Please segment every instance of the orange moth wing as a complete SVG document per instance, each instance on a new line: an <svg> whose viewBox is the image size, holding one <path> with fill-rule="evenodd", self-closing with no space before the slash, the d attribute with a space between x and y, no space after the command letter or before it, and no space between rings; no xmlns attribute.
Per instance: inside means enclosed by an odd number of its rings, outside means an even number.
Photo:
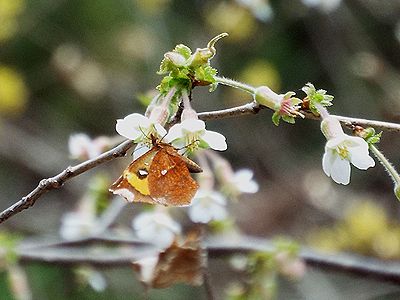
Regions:
<svg viewBox="0 0 400 300"><path fill-rule="evenodd" d="M182 206L189 205L198 188L198 184L191 177L189 171L200 172L201 168L195 163L187 158L180 155L171 145L163 143L156 143L153 148L131 163L123 173L121 177L110 187L110 191L125 198L130 202L158 203L167 206Z"/></svg>

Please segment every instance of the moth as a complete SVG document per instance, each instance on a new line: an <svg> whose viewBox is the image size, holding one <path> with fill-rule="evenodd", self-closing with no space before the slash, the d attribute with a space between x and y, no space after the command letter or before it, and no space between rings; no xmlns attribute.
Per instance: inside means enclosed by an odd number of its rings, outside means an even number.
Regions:
<svg viewBox="0 0 400 300"><path fill-rule="evenodd" d="M153 204L161 204L167 206L185 206L190 204L199 186L195 180L191 177L190 173L198 173L202 172L201 167L191 160L186 157L181 155L172 145L158 141L154 136L151 136L153 146L150 150L135 160L125 169L123 173L111 186L109 190L114 194L123 196L129 202L143 202Z"/></svg>

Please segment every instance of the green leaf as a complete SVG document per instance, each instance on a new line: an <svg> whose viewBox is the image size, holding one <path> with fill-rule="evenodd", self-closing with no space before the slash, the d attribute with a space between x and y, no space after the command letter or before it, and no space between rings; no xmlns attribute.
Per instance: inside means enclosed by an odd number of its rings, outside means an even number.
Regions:
<svg viewBox="0 0 400 300"><path fill-rule="evenodd" d="M278 112L275 112L272 116L272 121L274 124L274 125L278 126L279 124L279 123L281 116Z"/></svg>
<svg viewBox="0 0 400 300"><path fill-rule="evenodd" d="M381 132L377 134L373 134L372 136L368 137L365 139L366 141L369 145L373 145L379 143L382 135L382 132Z"/></svg>
<svg viewBox="0 0 400 300"><path fill-rule="evenodd" d="M302 89L306 94L309 101L309 107L311 112L315 115L319 115L319 113L315 105L317 104L321 105L325 107L330 106L332 105L332 101L334 98L334 96L326 94L327 91L323 89L316 90L314 85L310 83L307 83Z"/></svg>
<svg viewBox="0 0 400 300"><path fill-rule="evenodd" d="M213 77L217 74L217 70L208 65L204 66L201 66L196 68L195 71L195 79L202 82L206 82L210 83L210 84L215 82L215 78Z"/></svg>
<svg viewBox="0 0 400 300"><path fill-rule="evenodd" d="M199 144L199 148L207 149L211 147L203 140L200 140L198 146Z"/></svg>
<svg viewBox="0 0 400 300"><path fill-rule="evenodd" d="M173 51L178 53L182 55L187 59L191 56L192 52L190 48L182 44L178 44L180 45L177 45Z"/></svg>
<svg viewBox="0 0 400 300"><path fill-rule="evenodd" d="M291 116L285 115L283 115L282 118L285 122L292 124L295 124L295 118Z"/></svg>

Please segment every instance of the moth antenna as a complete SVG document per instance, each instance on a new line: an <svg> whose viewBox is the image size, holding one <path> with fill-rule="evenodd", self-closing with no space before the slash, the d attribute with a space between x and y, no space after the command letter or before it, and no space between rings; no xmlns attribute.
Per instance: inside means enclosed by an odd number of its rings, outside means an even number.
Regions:
<svg viewBox="0 0 400 300"><path fill-rule="evenodd" d="M184 155L188 152L188 148L192 145L197 142L200 142L200 140L195 140L193 141L189 144L181 148L175 149L177 150L181 150L186 148L186 149L183 153L182 155Z"/></svg>
<svg viewBox="0 0 400 300"><path fill-rule="evenodd" d="M168 132L163 136L162 137L159 142L161 143L166 136L167 136Z"/></svg>

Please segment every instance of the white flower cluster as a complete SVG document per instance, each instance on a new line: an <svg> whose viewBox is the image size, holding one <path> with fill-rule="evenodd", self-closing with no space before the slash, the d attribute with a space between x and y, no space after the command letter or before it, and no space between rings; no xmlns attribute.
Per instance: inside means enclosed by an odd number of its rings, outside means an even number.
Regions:
<svg viewBox="0 0 400 300"><path fill-rule="evenodd" d="M180 123L173 125L170 129L168 133L161 124L153 122L147 117L137 113L133 113L122 119L117 120L116 131L121 135L138 143L148 142L151 136L152 135L161 140L172 144L175 148L184 150L188 149L192 151L198 148L210 148L216 150L223 151L227 149L226 139L222 134L212 131L206 130L204 121L194 118L186 119Z"/></svg>

